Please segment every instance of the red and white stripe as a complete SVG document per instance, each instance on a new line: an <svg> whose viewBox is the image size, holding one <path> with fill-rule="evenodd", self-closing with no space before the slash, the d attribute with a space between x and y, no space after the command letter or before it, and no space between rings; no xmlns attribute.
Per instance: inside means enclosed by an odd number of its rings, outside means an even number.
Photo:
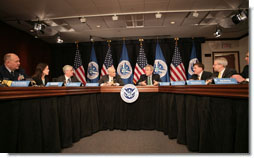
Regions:
<svg viewBox="0 0 254 158"><path fill-rule="evenodd" d="M186 81L187 79L185 73L185 69L183 63L182 63L176 67L171 63L170 68L170 80L173 81Z"/></svg>
<svg viewBox="0 0 254 158"><path fill-rule="evenodd" d="M135 70L134 68L134 73L133 82L136 84L140 78L141 75L144 74L145 74L145 69L143 68L142 70L140 67L136 62Z"/></svg>
<svg viewBox="0 0 254 158"><path fill-rule="evenodd" d="M101 76L100 74L101 77L108 74L106 66L103 64L101 71Z"/></svg>
<svg viewBox="0 0 254 158"><path fill-rule="evenodd" d="M78 67L76 70L75 68L75 73L74 71L76 78L77 76L77 79L85 85L86 83L85 72L83 66Z"/></svg>

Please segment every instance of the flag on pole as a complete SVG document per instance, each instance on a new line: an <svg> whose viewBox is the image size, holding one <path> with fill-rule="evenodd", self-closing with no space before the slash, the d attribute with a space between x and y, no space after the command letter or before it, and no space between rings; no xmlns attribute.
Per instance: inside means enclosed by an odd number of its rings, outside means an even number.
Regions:
<svg viewBox="0 0 254 158"><path fill-rule="evenodd" d="M93 83L97 83L99 79L99 67L97 61L96 55L95 52L94 46L93 44L91 54L90 61L88 65L87 75L88 81L88 82Z"/></svg>
<svg viewBox="0 0 254 158"><path fill-rule="evenodd" d="M173 81L185 81L186 79L185 69L181 58L179 50L177 44L177 40L175 46L175 51L173 55L172 61L170 67L170 80Z"/></svg>
<svg viewBox="0 0 254 158"><path fill-rule="evenodd" d="M107 69L113 65L113 58L112 57L110 45L108 45L108 48L104 62L101 70L101 76L107 75L108 73Z"/></svg>
<svg viewBox="0 0 254 158"><path fill-rule="evenodd" d="M144 74L145 74L145 67L147 64L147 59L145 54L144 51L142 44L140 46L139 56L138 54L136 65L134 71L133 83L136 84L140 78L141 75Z"/></svg>
<svg viewBox="0 0 254 158"><path fill-rule="evenodd" d="M157 43L156 48L156 54L154 64L154 72L155 74L159 74L160 76L161 81L164 82L169 82L169 78L168 67L166 63L166 61L164 57L161 49L159 43Z"/></svg>
<svg viewBox="0 0 254 158"><path fill-rule="evenodd" d="M78 80L84 84L85 85L86 83L85 72L83 67L81 58L78 47L77 46L74 62L74 69L75 69L74 73Z"/></svg>
<svg viewBox="0 0 254 158"><path fill-rule="evenodd" d="M133 77L132 71L133 73L133 71L130 63L129 60L127 49L125 45L125 41L123 44L122 54L117 68L117 74L120 75L124 83L125 84L132 83Z"/></svg>
<svg viewBox="0 0 254 158"><path fill-rule="evenodd" d="M199 62L196 56L196 50L195 45L193 40L192 45L192 50L189 63L188 74L188 78L189 80L194 73L193 69L193 65L198 62Z"/></svg>

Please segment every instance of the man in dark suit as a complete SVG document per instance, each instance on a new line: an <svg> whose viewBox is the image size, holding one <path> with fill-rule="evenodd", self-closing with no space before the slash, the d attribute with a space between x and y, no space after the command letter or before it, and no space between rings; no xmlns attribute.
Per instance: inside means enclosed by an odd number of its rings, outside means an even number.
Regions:
<svg viewBox="0 0 254 158"><path fill-rule="evenodd" d="M120 76L116 74L116 71L114 67L112 66L110 67L109 67L107 71L108 71L108 75L101 76L103 77L99 80L99 84L102 86L113 86L124 85L124 84Z"/></svg>
<svg viewBox="0 0 254 158"><path fill-rule="evenodd" d="M221 58L216 58L214 61L214 66L213 64L214 72L212 77L215 78L229 78L233 75L237 73L236 70L235 70L231 68L227 68L228 62L226 58L220 57Z"/></svg>
<svg viewBox="0 0 254 158"><path fill-rule="evenodd" d="M193 65L193 69L194 73L191 77L190 79L193 80L206 80L211 78L212 77L212 73L210 72L204 71L204 64L200 63L196 63Z"/></svg>
<svg viewBox="0 0 254 158"><path fill-rule="evenodd" d="M249 69L249 52L247 52L245 58L245 59L247 63L247 66L246 64L241 74L237 74L232 76L232 78L234 78L239 82L245 82L243 81L248 82L249 82L249 73L248 75Z"/></svg>
<svg viewBox="0 0 254 158"><path fill-rule="evenodd" d="M71 82L79 82L79 81L74 75L73 77L74 71L73 67L69 65L65 65L63 68L64 75L58 77L57 80L59 82L64 82L64 84Z"/></svg>
<svg viewBox="0 0 254 158"><path fill-rule="evenodd" d="M156 86L160 83L158 82L161 82L160 76L157 74L153 74L153 71L154 69L152 65L146 65L145 70L145 74L141 75L139 81L138 80L137 85L143 85L141 86L152 85Z"/></svg>
<svg viewBox="0 0 254 158"><path fill-rule="evenodd" d="M21 67L20 69L20 60L18 56L16 54L12 53L6 53L4 57L4 63L0 68L0 80L10 80L15 81L24 80L28 77L27 76L25 72Z"/></svg>

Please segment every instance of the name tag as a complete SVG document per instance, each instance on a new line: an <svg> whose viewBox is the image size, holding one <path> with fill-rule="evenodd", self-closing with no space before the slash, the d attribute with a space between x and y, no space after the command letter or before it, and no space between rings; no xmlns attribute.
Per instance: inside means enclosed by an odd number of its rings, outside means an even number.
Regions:
<svg viewBox="0 0 254 158"><path fill-rule="evenodd" d="M67 87L80 87L81 86L81 82L70 82L65 85Z"/></svg>
<svg viewBox="0 0 254 158"><path fill-rule="evenodd" d="M205 80L187 80L187 85L206 85L206 84Z"/></svg>
<svg viewBox="0 0 254 158"><path fill-rule="evenodd" d="M185 81L171 81L171 85L185 85Z"/></svg>
<svg viewBox="0 0 254 158"><path fill-rule="evenodd" d="M170 82L159 82L159 85L162 86L169 86L170 84Z"/></svg>
<svg viewBox="0 0 254 158"><path fill-rule="evenodd" d="M98 87L99 85L99 83L86 83L86 85L84 86L91 87Z"/></svg>
<svg viewBox="0 0 254 158"><path fill-rule="evenodd" d="M31 81L12 81L11 86L12 87L28 87L30 82Z"/></svg>
<svg viewBox="0 0 254 158"><path fill-rule="evenodd" d="M46 87L61 87L63 84L63 82L48 82L46 85Z"/></svg>
<svg viewBox="0 0 254 158"><path fill-rule="evenodd" d="M235 78L214 78L215 85L216 84L237 84L237 82Z"/></svg>

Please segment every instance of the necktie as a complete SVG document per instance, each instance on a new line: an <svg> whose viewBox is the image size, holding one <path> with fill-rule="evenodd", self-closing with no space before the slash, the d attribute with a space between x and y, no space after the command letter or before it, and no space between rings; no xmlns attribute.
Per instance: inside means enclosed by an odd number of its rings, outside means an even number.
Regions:
<svg viewBox="0 0 254 158"><path fill-rule="evenodd" d="M199 74L198 76L198 80L201 80L201 76Z"/></svg>
<svg viewBox="0 0 254 158"><path fill-rule="evenodd" d="M71 82L71 81L70 77L67 81L67 83Z"/></svg>
<svg viewBox="0 0 254 158"><path fill-rule="evenodd" d="M148 76L148 85L151 85L151 76Z"/></svg>
<svg viewBox="0 0 254 158"><path fill-rule="evenodd" d="M220 72L219 71L218 78L222 78L222 73Z"/></svg>
<svg viewBox="0 0 254 158"><path fill-rule="evenodd" d="M11 71L11 74L14 78L15 74L14 76L14 71Z"/></svg>

